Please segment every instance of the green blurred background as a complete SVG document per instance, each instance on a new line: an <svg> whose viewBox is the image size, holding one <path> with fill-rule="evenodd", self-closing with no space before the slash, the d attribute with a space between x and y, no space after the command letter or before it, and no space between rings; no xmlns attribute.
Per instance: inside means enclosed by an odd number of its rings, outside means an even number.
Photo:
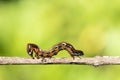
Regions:
<svg viewBox="0 0 120 80"><path fill-rule="evenodd" d="M120 56L120 4L120 0L64 0L59 0L61 1L53 0L0 0L0 56L8 56L29 57L26 52L26 44L29 42L35 43L39 45L42 49L49 49L55 44L59 42L64 41L68 42L74 45L75 48L83 50L86 56L92 57L97 55ZM0 66L0 80L75 80L120 80L120 70L119 66L104 66L95 68L95 67L83 65L16 65L12 66L8 65L10 66ZM65 51L61 51L56 57L70 57L68 53Z"/></svg>

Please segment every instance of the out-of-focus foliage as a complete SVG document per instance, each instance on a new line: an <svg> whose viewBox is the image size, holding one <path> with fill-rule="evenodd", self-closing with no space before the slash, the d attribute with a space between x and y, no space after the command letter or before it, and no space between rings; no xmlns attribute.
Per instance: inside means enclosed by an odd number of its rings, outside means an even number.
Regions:
<svg viewBox="0 0 120 80"><path fill-rule="evenodd" d="M0 0L0 56L12 56L29 57L26 52L26 44L29 42L38 44L41 48L45 49L49 49L53 45L59 42L64 41L68 42L72 44L78 49L84 50L85 56L107 55L110 56L120 56L120 21L120 0L99 0L101 1L95 0L58 0L60 1L54 0ZM96 68L90 66L86 66L62 65L53 65L49 66L45 65L44 66L40 65L34 66L21 66L17 65L19 66L0 66L0 80L55 80L68 80L72 79L79 80L119 80L120 69L119 66L107 66ZM68 53L66 51L62 51L56 56L54 57L70 57Z"/></svg>

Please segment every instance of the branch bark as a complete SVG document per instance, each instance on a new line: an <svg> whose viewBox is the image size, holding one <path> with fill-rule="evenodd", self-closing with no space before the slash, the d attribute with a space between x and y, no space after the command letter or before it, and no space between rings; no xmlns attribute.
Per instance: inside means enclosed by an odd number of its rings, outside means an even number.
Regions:
<svg viewBox="0 0 120 80"><path fill-rule="evenodd" d="M120 65L120 56L97 56L93 57L82 57L81 59L79 58L75 58L75 60L74 60L71 58L50 58L52 59L46 58L46 62L42 62L41 59L33 59L29 58L15 57L0 57L0 65L41 65L56 64L70 64L85 65L91 65L95 66L106 65Z"/></svg>

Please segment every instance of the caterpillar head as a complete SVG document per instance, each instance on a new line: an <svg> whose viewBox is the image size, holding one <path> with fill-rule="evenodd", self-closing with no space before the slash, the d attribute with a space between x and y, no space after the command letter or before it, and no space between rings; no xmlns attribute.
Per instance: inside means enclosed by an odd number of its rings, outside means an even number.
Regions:
<svg viewBox="0 0 120 80"><path fill-rule="evenodd" d="M27 46L27 52L34 60L33 53L34 51L36 55L36 58L39 54L41 50L39 48L36 44L28 43Z"/></svg>

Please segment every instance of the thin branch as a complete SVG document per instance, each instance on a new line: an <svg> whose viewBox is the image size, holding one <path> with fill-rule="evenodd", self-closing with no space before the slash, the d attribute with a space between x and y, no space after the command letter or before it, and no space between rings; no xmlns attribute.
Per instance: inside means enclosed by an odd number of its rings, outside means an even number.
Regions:
<svg viewBox="0 0 120 80"><path fill-rule="evenodd" d="M79 58L75 58L75 60L74 60L71 58L50 58L52 59L46 58L46 62L42 62L41 59L34 59L28 58L14 57L0 57L0 65L29 65L27 64L32 65L41 65L56 64L70 64L85 65L91 65L95 66L106 65L120 65L120 56L97 56L93 57L82 57L81 59Z"/></svg>

